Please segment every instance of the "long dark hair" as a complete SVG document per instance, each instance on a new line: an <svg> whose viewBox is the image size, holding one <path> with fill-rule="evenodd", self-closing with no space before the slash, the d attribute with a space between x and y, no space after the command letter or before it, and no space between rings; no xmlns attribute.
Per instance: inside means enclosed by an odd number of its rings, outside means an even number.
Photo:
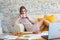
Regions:
<svg viewBox="0 0 60 40"><path fill-rule="evenodd" d="M20 18L22 13L21 12L22 9L25 9L27 13L27 8L26 10L25 6L21 6L19 10L19 14L20 12L19 16Z"/></svg>
<svg viewBox="0 0 60 40"><path fill-rule="evenodd" d="M23 6L21 6L20 9L20 13L21 15L21 10L24 9L25 9L27 13L27 9Z"/></svg>

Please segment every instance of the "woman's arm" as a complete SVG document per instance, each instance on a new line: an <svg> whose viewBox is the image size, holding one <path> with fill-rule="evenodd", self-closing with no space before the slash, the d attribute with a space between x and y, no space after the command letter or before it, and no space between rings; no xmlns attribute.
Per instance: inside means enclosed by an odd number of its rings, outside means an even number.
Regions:
<svg viewBox="0 0 60 40"><path fill-rule="evenodd" d="M33 25L34 23L29 17L26 17Z"/></svg>

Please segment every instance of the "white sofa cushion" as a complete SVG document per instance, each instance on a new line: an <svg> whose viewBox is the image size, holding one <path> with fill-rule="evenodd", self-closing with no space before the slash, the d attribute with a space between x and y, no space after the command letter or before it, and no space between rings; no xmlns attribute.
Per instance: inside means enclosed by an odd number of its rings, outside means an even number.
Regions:
<svg viewBox="0 0 60 40"><path fill-rule="evenodd" d="M60 22L60 14L54 14L55 23L56 22Z"/></svg>
<svg viewBox="0 0 60 40"><path fill-rule="evenodd" d="M24 26L23 24L19 23L20 24L15 24L14 27L15 32L24 32L25 31Z"/></svg>

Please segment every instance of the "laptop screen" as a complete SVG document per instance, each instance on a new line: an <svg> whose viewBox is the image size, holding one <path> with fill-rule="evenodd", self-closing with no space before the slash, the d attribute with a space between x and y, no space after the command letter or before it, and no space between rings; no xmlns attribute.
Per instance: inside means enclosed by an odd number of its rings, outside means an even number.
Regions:
<svg viewBox="0 0 60 40"><path fill-rule="evenodd" d="M49 26L48 38L48 39L59 38L60 38L60 23L50 23Z"/></svg>

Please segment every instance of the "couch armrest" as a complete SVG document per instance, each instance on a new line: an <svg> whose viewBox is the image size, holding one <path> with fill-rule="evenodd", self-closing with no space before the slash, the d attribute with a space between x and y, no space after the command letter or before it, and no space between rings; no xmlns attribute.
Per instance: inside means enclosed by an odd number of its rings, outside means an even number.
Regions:
<svg viewBox="0 0 60 40"><path fill-rule="evenodd" d="M0 21L0 34L4 33L3 32L1 25L1 19Z"/></svg>
<svg viewBox="0 0 60 40"><path fill-rule="evenodd" d="M14 28L15 32L24 32L25 31L24 26L23 24L19 23L18 25L18 23L14 25Z"/></svg>

